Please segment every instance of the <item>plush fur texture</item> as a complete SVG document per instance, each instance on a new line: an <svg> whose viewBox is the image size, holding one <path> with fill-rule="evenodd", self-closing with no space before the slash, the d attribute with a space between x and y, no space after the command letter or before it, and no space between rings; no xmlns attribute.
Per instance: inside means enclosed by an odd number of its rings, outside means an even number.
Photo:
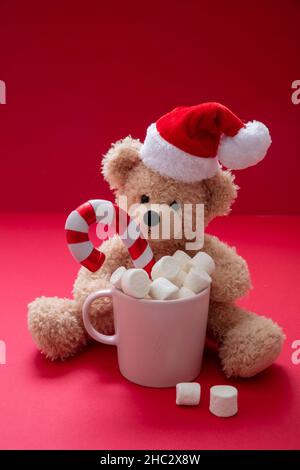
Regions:
<svg viewBox="0 0 300 470"><path fill-rule="evenodd" d="M236 300L247 293L251 286L250 278L246 261L237 254L235 250L211 235L205 235L204 250L214 258L216 266L212 284L208 328L208 333L219 345L219 353L224 373L228 376L250 377L268 367L276 358L280 352L284 339L284 335L280 327L269 319L244 310L234 304ZM237 194L237 188L231 173L220 169L213 177L199 182L190 183L180 182L161 175L145 166L139 155L141 145L139 141L129 137L114 144L103 159L102 172L111 187L115 190L116 200L123 195L127 195L129 204L139 203L142 195L149 196L149 204L159 204L167 208L175 200L179 203L205 203L205 226L217 216L227 214ZM117 236L101 244L101 249L106 255L105 263L98 272L92 273L82 266L74 283L73 299L39 298L29 304L28 324L33 338L40 350L51 359L64 359L76 353L89 341L83 326L81 316L82 305L87 295L99 289L108 287L111 273L119 266L132 267L132 262L121 240ZM112 305L110 299L103 298L94 302L91 311L91 320L96 329L106 334L114 333ZM149 240L157 260L164 255L171 255L178 249L184 249L186 240L183 238L179 240Z"/></svg>

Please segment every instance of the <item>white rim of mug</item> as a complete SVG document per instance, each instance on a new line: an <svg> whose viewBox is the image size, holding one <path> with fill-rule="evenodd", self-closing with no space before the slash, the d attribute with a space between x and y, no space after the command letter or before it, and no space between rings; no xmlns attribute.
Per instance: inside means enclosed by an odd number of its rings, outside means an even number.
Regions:
<svg viewBox="0 0 300 470"><path fill-rule="evenodd" d="M169 299L165 300L149 299L144 298L140 299L126 294L120 289L118 289L113 286L112 285L112 290L115 291L122 296L126 297L138 302L143 303L150 303L148 302L154 303L152 302L164 304L167 303L172 303L176 302L176 303L196 300L197 299L205 294L210 288L210 286L206 288L202 291L199 293L194 295L194 296L182 298L180 299Z"/></svg>

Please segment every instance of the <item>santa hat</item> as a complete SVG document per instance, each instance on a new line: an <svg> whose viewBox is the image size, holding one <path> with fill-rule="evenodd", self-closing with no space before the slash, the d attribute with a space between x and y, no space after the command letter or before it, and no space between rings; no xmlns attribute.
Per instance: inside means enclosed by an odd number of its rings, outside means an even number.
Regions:
<svg viewBox="0 0 300 470"><path fill-rule="evenodd" d="M194 182L214 176L220 167L220 163L230 169L243 169L255 165L264 158L271 143L271 139L268 128L262 122L254 121L243 123L238 117L222 104L211 102L189 107L179 107L164 115L159 120L148 127L146 138L140 152L141 157L145 165L165 176L185 182Z"/></svg>

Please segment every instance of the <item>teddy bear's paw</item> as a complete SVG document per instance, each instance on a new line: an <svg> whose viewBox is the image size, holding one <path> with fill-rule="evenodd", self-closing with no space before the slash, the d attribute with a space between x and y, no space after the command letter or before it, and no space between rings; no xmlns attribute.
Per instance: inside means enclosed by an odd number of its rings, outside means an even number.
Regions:
<svg viewBox="0 0 300 470"><path fill-rule="evenodd" d="M227 377L251 377L268 368L276 359L280 354L285 337L280 327L270 319L252 314L251 316L236 325L230 330L227 333L220 348L219 354L222 364L224 372Z"/></svg>
<svg viewBox="0 0 300 470"><path fill-rule="evenodd" d="M33 339L42 353L52 360L59 359L64 359L75 354L79 350L86 344L87 340L86 336L76 302L73 300L67 299L39 297L28 305L28 326Z"/></svg>

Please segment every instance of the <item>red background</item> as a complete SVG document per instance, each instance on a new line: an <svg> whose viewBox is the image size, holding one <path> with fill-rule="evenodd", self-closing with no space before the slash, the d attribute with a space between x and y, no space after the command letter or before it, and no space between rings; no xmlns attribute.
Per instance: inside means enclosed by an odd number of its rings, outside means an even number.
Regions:
<svg viewBox="0 0 300 470"><path fill-rule="evenodd" d="M207 350L199 379L203 392L200 406L194 409L175 407L175 389L156 390L139 387L123 379L119 373L115 348L94 345L68 361L51 363L38 352L27 329L27 303L39 295L69 297L78 266L68 253L63 225L69 211L89 198L111 197L109 190L99 174L100 158L111 143L129 134L143 139L147 125L175 106L210 100L221 101L246 120L257 119L267 123L273 137L273 144L267 158L258 166L236 173L241 189L234 211L240 214L299 214L299 130L300 106L291 104L292 82L300 78L300 0L211 1L189 0L118 1L0 0L0 78L7 84L7 105L0 105L1 216L0 220L1 254L0 286L1 290L0 337L7 344L7 365L0 365L0 449L91 448L202 448L206 449L299 448L300 410L300 366L291 364L292 342L300 338L299 271L300 217L284 216L262 217L238 215L214 221L208 229L233 246L247 259L255 288L240 303L249 310L271 317L283 327L287 337L282 353L274 365L251 380L226 380L215 354ZM219 420L208 412L209 387L219 383L235 384L239 391L239 414L230 420ZM16 217L15 211L25 212Z"/></svg>
<svg viewBox="0 0 300 470"><path fill-rule="evenodd" d="M258 166L238 173L237 178L242 189L234 210L239 213L274 214L299 214L298 174L300 149L299 134L300 107L291 103L291 83L300 77L299 59L300 55L300 4L298 0L256 0L251 3L189 0L182 1L166 0L141 2L135 1L32 1L0 0L0 78L7 84L7 105L0 106L1 199L4 209L16 211L62 211L66 213L88 198L108 197L110 193L98 173L100 157L112 142L129 134L143 139L147 125L177 105L190 105L209 100L221 101L246 120L257 119L267 123L273 137L273 145L266 160Z"/></svg>

